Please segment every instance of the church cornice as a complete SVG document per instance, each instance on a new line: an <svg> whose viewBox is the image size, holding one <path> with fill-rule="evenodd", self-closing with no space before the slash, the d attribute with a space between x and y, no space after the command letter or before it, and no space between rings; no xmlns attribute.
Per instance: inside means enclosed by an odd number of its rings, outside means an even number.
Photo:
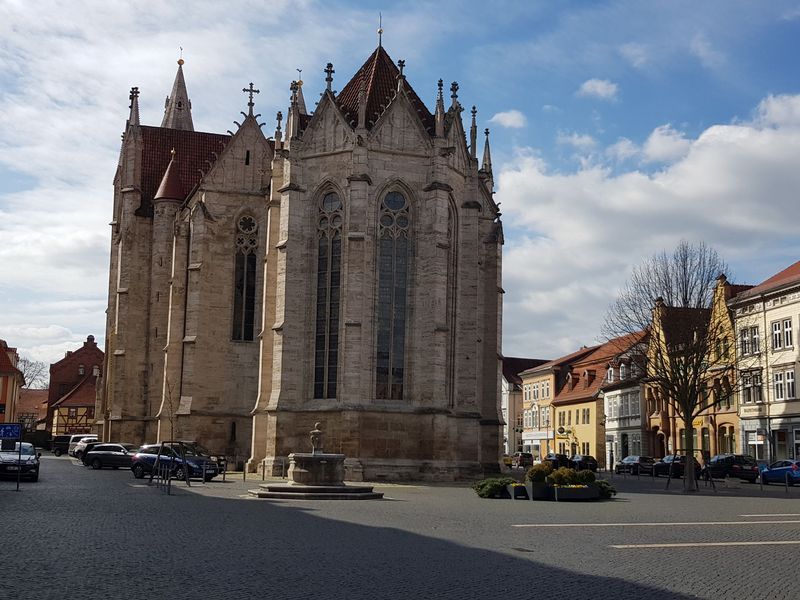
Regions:
<svg viewBox="0 0 800 600"><path fill-rule="evenodd" d="M432 191L439 191L452 192L453 188L448 184L441 182L437 181L433 181L423 188L423 191L427 192Z"/></svg>
<svg viewBox="0 0 800 600"><path fill-rule="evenodd" d="M372 186L372 180L369 175L365 173L357 174L348 176L347 178L349 182L365 182Z"/></svg>
<svg viewBox="0 0 800 600"><path fill-rule="evenodd" d="M306 190L298 185L298 184L294 182L290 182L277 190L278 193L282 193L294 191L299 192L305 192Z"/></svg>

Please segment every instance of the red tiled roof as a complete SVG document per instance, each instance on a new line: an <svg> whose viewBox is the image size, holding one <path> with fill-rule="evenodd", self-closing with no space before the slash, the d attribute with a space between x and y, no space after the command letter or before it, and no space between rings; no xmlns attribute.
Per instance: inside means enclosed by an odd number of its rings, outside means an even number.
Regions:
<svg viewBox="0 0 800 600"><path fill-rule="evenodd" d="M605 383L606 370L610 361L615 357L641 342L647 337L647 332L642 331L616 338L609 341L596 348L591 354L571 364L571 376L557 392L552 404L557 406L596 398L598 392Z"/></svg>
<svg viewBox="0 0 800 600"><path fill-rule="evenodd" d="M383 47L379 46L370 56L349 82L345 86L337 96L337 103L350 122L357 121L358 115L358 100L361 83L364 83L367 103L366 118L366 128L370 130L396 93L399 70ZM425 105L406 81L405 90L425 128L432 134L434 130L434 118Z"/></svg>
<svg viewBox="0 0 800 600"><path fill-rule="evenodd" d="M592 346L590 347L584 347L572 353L534 367L523 372L527 374L538 371L544 371L553 367L562 366L571 362L571 361L578 360L599 348L599 346Z"/></svg>
<svg viewBox="0 0 800 600"><path fill-rule="evenodd" d="M751 297L777 289L790 284L800 282L800 261L797 262L769 278L756 286L737 295L734 299L734 301Z"/></svg>
<svg viewBox="0 0 800 600"><path fill-rule="evenodd" d="M40 418L45 416L47 411L46 405L49 391L48 389L35 389L21 388L17 405L17 413L35 413Z"/></svg>
<svg viewBox="0 0 800 600"><path fill-rule="evenodd" d="M176 164L176 158L174 155L168 165L164 176L153 199L164 199L183 200L185 197L178 175L179 168Z"/></svg>
<svg viewBox="0 0 800 600"><path fill-rule="evenodd" d="M53 406L57 407L61 407L65 406L72 407L94 406L96 399L96 376L92 375L87 375L72 389L54 403Z"/></svg>
<svg viewBox="0 0 800 600"><path fill-rule="evenodd" d="M548 362L543 359L534 359L514 357L502 357L502 370L504 378L510 383L521 385L522 381L518 374L522 372Z"/></svg>
<svg viewBox="0 0 800 600"><path fill-rule="evenodd" d="M152 211L152 202L163 179L171 158L171 150L175 149L176 154L177 182L173 193L179 193L182 201L197 186L202 176L201 171L208 172L218 156L231 136L225 135L148 126L140 126L143 142L141 189L142 197L139 213L149 215Z"/></svg>

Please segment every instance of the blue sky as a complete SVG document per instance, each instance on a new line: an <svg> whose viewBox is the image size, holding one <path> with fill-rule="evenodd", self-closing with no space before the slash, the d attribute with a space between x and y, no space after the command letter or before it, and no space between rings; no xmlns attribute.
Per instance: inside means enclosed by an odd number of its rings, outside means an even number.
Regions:
<svg viewBox="0 0 800 600"><path fill-rule="evenodd" d="M139 85L142 122L158 125L174 75L179 46L184 47L186 77L196 129L225 133L247 102L240 90L251 81L261 90L255 104L271 130L272 116L288 104L288 85L301 67L309 109L324 86L324 64L334 62L334 89L340 89L375 47L378 12L383 12L384 45L395 60L405 58L408 81L432 109L438 79L460 82L459 101L478 108L479 127L490 127L497 196L504 213L505 354L552 358L597 339L606 307L634 264L653 252L674 246L681 238L710 243L728 260L735 281L757 283L797 260L800 248L795 219L800 178L800 89L795 61L800 52L800 2L678 2L331 2L278 0L270 2L163 2L144 5L131 2L5 2L0 5L0 297L0 336L32 358L51 362L92 334L104 339L112 182L131 86Z"/></svg>

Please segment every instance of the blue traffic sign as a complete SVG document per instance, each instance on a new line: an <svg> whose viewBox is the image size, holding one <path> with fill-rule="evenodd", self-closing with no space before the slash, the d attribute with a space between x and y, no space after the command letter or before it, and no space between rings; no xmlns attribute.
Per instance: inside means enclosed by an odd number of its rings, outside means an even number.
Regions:
<svg viewBox="0 0 800 600"><path fill-rule="evenodd" d="M0 424L0 439L11 439L16 440L21 438L22 432L22 425L18 423L8 423L6 424Z"/></svg>

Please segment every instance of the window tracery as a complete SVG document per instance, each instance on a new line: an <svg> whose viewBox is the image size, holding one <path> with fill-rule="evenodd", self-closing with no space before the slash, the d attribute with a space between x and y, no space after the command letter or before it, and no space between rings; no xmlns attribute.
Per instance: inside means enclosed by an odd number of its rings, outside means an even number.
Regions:
<svg viewBox="0 0 800 600"><path fill-rule="evenodd" d="M317 271L317 293L315 347L314 398L335 398L337 393L338 344L340 294L343 207L339 194L330 191L322 197L319 204L317 219L318 256Z"/></svg>

